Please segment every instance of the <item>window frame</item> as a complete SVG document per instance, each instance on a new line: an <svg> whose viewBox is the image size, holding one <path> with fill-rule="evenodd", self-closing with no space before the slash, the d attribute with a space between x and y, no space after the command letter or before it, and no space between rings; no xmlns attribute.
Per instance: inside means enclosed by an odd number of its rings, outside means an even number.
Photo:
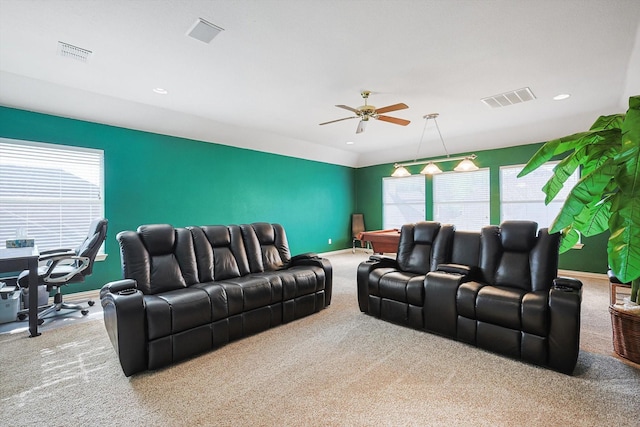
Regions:
<svg viewBox="0 0 640 427"><path fill-rule="evenodd" d="M488 166L474 171L466 171L462 172L454 171L443 172L432 177L432 198L433 220L438 222L456 225L456 229L466 231L479 231L479 227L464 228L458 224L452 219L441 218L438 214L439 210L439 206L446 205L451 205L472 203L477 206L479 205L483 207L483 213L487 213L483 217L483 223L480 227L491 224L491 170ZM483 180L486 180L486 200L470 201L460 200L442 201L438 201L438 181L446 177L461 176L468 177L477 173L484 173ZM472 211L478 211L476 208Z"/></svg>
<svg viewBox="0 0 640 427"><path fill-rule="evenodd" d="M424 221L426 217L426 178L422 175L413 175L405 177L382 177L382 219L383 229L399 229L406 223L414 223L418 221ZM387 203L387 183L393 182L398 183L412 180L411 185L415 185L421 179L421 185L422 189L421 193L421 197L416 198L404 203ZM390 220L387 208L393 206L419 206L419 210L421 211L421 217L416 216L415 220L405 217L403 225Z"/></svg>
<svg viewBox="0 0 640 427"><path fill-rule="evenodd" d="M522 183L523 185L527 183L527 177L531 182L534 177L539 180L535 185L531 184L531 188L538 187L540 198L528 199L520 198L517 200L506 200L508 192L503 190L506 184L503 172L508 169L515 170L519 173L526 164L503 165L499 167L500 217L500 221L520 219L535 220L538 224L539 228L550 228L565 201L568 194L571 189L580 180L580 169L578 168L574 172L567 180L563 189L554 199L549 205L544 205L545 193L541 190L553 173L553 169L561 162L558 161L549 161L544 164L551 167L547 176L539 179L543 169L539 168L527 175L521 178L516 178L516 182ZM540 215L527 215L529 218L514 218L505 216L506 210L504 206L508 204L516 205L535 204L541 204L545 215L548 219L548 223L539 221ZM550 210L552 205L557 207L557 211L553 212ZM525 194L528 192L524 191L519 194Z"/></svg>
<svg viewBox="0 0 640 427"><path fill-rule="evenodd" d="M74 248L81 244L92 220L98 217L105 217L105 183L104 150L93 148L5 138L0 138L0 168L4 169L4 178L0 184L0 205L10 206L5 213L0 212L0 241L15 239L20 229L26 237L35 239L35 244L40 251L61 248ZM37 224L37 215L48 219L47 214L60 217L47 224ZM57 224L53 232L38 233L38 228L42 229L53 224ZM104 243L100 249L98 259L104 259ZM79 230L69 235L65 230ZM87 213L77 214L78 207ZM19 173L20 168L27 170L24 174ZM11 180L12 167L16 173ZM68 221L64 221L65 216L73 218ZM33 216L29 219L30 209Z"/></svg>

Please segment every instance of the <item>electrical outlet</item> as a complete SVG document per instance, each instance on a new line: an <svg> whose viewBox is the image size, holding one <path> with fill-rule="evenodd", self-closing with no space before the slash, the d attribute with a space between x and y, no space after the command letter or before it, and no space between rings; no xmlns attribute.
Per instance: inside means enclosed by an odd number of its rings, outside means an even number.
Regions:
<svg viewBox="0 0 640 427"><path fill-rule="evenodd" d="M332 240L330 237L328 240L328 244L332 244Z"/></svg>

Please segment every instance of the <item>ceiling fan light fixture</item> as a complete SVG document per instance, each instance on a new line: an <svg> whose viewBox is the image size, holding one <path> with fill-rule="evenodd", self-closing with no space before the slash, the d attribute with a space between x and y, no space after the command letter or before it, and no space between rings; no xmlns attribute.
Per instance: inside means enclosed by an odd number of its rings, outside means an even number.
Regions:
<svg viewBox="0 0 640 427"><path fill-rule="evenodd" d="M472 159L469 157L465 157L454 169L454 171L460 172L475 171L479 169L479 167L473 163Z"/></svg>
<svg viewBox="0 0 640 427"><path fill-rule="evenodd" d="M362 119L358 124L356 131L356 134L362 133L365 129L367 121L368 120Z"/></svg>
<svg viewBox="0 0 640 427"><path fill-rule="evenodd" d="M394 177L404 177L411 176L411 173L403 166L396 166L396 168L394 172L393 172L391 176Z"/></svg>
<svg viewBox="0 0 640 427"><path fill-rule="evenodd" d="M421 170L420 174L425 175L433 175L442 173L442 171L435 163L431 161Z"/></svg>

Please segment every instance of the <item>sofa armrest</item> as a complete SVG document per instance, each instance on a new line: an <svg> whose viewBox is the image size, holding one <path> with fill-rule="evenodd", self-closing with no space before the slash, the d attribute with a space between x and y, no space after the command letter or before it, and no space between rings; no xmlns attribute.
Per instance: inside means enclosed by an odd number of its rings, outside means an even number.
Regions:
<svg viewBox="0 0 640 427"><path fill-rule="evenodd" d="M457 320L458 316L457 307L457 295L459 286L467 281L468 276L461 274L452 274L451 272L439 271L427 273L424 280L424 289L425 293L423 309L423 316L424 328L429 331L453 338L457 338Z"/></svg>
<svg viewBox="0 0 640 427"><path fill-rule="evenodd" d="M111 342L117 354L124 373L128 376L147 369L147 358L146 354L147 338L145 323L145 308L142 291L137 290L135 280L127 279L105 284L100 292L100 298L103 309L104 323Z"/></svg>
<svg viewBox="0 0 640 427"><path fill-rule="evenodd" d="M125 279L121 280L110 282L106 284L101 288L100 293L100 299L102 299L105 295L110 293L117 294L122 291L133 290L137 290L137 285L135 280L131 279Z"/></svg>
<svg viewBox="0 0 640 427"><path fill-rule="evenodd" d="M332 295L332 280L333 276L331 263L328 259L319 257L316 253L306 253L292 257L286 268L302 265L306 265L315 266L323 269L324 273L325 287L324 289L325 293L325 307L330 306Z"/></svg>
<svg viewBox="0 0 640 427"><path fill-rule="evenodd" d="M548 365L553 369L570 375L573 371L577 362L579 351L580 324L582 293L582 283L578 280L570 278L557 278L549 292L549 301L550 325L548 341L549 345Z"/></svg>
<svg viewBox="0 0 640 427"><path fill-rule="evenodd" d="M582 282L576 279L568 277L558 277L553 280L553 288L560 290L582 290Z"/></svg>
<svg viewBox="0 0 640 427"><path fill-rule="evenodd" d="M370 273L374 270L380 268L390 268L397 269L397 263L395 259L384 256L372 255L369 259L360 263L357 269L356 277L357 279L357 295L359 307L362 313L369 313L369 283Z"/></svg>
<svg viewBox="0 0 640 427"><path fill-rule="evenodd" d="M291 256L290 264L294 264L302 260L319 259L318 255L316 253L308 252L310 253L305 253L296 255L292 257Z"/></svg>
<svg viewBox="0 0 640 427"><path fill-rule="evenodd" d="M478 268L476 267L458 264L438 264L436 271L438 271L453 274L457 274L465 276L474 277L477 275Z"/></svg>
<svg viewBox="0 0 640 427"><path fill-rule="evenodd" d="M397 260L393 258L385 256L379 255L372 255L368 258L370 262L375 263L375 268L383 268L387 267L398 268Z"/></svg>

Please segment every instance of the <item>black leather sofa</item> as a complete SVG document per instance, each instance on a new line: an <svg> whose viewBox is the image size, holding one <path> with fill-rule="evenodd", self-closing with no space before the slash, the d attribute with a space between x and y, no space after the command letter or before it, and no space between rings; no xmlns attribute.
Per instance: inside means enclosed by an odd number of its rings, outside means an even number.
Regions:
<svg viewBox="0 0 640 427"><path fill-rule="evenodd" d="M486 226L479 232L455 231L453 226L430 222L403 225L396 259L374 256L359 265L357 273L358 301L361 311L379 318L421 330L435 333L511 357L568 374L573 373L579 351L580 313L583 283L575 279L557 277L559 234L549 234L546 228L538 230L536 222L527 221L505 221L499 226Z"/></svg>
<svg viewBox="0 0 640 427"><path fill-rule="evenodd" d="M284 228L278 224L254 223L242 225L176 228L161 224L140 226L136 231L125 231L118 234L124 279L104 285L100 293L105 325L126 377L148 369L156 369L223 345L228 342L317 312L331 304L332 268L328 260L309 254L291 257Z"/></svg>

